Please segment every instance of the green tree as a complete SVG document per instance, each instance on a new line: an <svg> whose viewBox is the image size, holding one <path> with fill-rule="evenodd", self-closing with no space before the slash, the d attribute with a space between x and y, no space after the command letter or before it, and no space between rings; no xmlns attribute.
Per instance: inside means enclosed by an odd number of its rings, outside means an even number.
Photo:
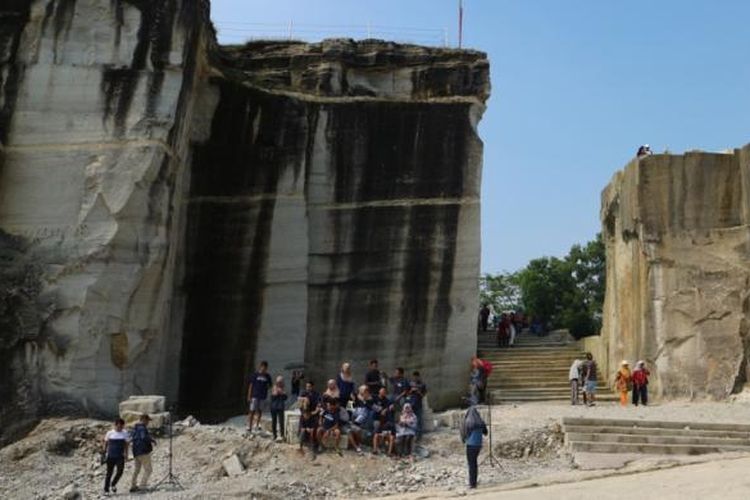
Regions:
<svg viewBox="0 0 750 500"><path fill-rule="evenodd" d="M493 304L496 311L523 309L527 314L540 319L551 328L568 328L574 336L579 337L598 333L601 327L602 313L605 290L605 248L600 233L595 239L583 245L574 245L565 258L545 257L532 260L526 267L516 273L505 273L497 275L485 275L480 281L480 298L483 303Z"/></svg>
<svg viewBox="0 0 750 500"><path fill-rule="evenodd" d="M504 272L496 275L486 274L480 278L480 303L490 305L495 312L514 310L520 308L521 297L517 274L508 272Z"/></svg>

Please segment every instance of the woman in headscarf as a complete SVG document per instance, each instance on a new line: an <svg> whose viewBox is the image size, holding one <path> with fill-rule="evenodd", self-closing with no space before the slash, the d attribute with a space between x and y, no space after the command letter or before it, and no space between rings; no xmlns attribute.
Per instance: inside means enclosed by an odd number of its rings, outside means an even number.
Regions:
<svg viewBox="0 0 750 500"><path fill-rule="evenodd" d="M336 380L330 378L327 383L326 389L323 394L322 399L326 402L329 400L334 399L338 401L340 397L339 389L337 385Z"/></svg>
<svg viewBox="0 0 750 500"><path fill-rule="evenodd" d="M466 446L466 452L469 471L469 488L476 488L477 484L478 470L478 457L482 447L483 436L488 434L488 430L486 425L475 406L471 406L467 411L460 429L461 439Z"/></svg>
<svg viewBox="0 0 750 500"><path fill-rule="evenodd" d="M629 368L629 364L627 360L622 360L620 368L616 374L615 379L615 387L620 395L620 403L622 407L627 406L628 402L628 395L632 382L631 373Z"/></svg>
<svg viewBox="0 0 750 500"><path fill-rule="evenodd" d="M339 392L339 399L342 408L346 408L348 402L354 398L356 386L351 373L351 367L349 363L342 363L341 372L337 377L336 382Z"/></svg>
<svg viewBox="0 0 750 500"><path fill-rule="evenodd" d="M396 428L397 449L399 450L399 454L402 455L411 456L413 449L413 442L417 432L417 416L410 403L405 403Z"/></svg>

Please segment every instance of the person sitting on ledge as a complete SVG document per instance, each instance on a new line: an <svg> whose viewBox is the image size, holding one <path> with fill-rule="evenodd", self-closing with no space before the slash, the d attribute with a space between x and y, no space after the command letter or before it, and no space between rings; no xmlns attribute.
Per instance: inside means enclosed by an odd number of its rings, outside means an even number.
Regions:
<svg viewBox="0 0 750 500"><path fill-rule="evenodd" d="M334 441L334 446L337 454L342 455L339 444L340 443L341 431L340 427L341 423L340 417L338 399L329 399L326 404L324 411L320 415L319 425L317 431L317 437L318 447L324 445L326 441L332 438Z"/></svg>
<svg viewBox="0 0 750 500"><path fill-rule="evenodd" d="M299 450L300 454L304 455L304 446L306 442L309 446L313 454L313 459L314 461L317 453L317 442L318 416L312 413L310 407L303 408L299 424L299 439L300 443Z"/></svg>

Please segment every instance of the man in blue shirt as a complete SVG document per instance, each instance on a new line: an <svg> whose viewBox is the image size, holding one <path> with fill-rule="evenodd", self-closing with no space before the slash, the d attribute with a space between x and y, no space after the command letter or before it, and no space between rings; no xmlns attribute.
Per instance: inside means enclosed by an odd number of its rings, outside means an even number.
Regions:
<svg viewBox="0 0 750 500"><path fill-rule="evenodd" d="M262 360L257 371L250 377L247 400L249 404L248 423L247 431L260 431L260 427L262 412L262 403L267 399L268 391L272 384L272 380L271 376L268 372L268 363ZM253 427L253 419L257 414L257 419L256 428Z"/></svg>
<svg viewBox="0 0 750 500"><path fill-rule="evenodd" d="M410 403L417 417L417 440L421 437L423 426L423 399L427 392L427 385L422 381L421 376L419 371L413 371L412 378L409 384L408 394L405 401Z"/></svg>
<svg viewBox="0 0 750 500"><path fill-rule="evenodd" d="M341 457L342 453L339 447L341 432L340 428L341 423L338 400L334 399L329 399L320 417L320 423L317 430L317 441L319 446L323 445L325 440L329 438L333 438L335 443L335 450Z"/></svg>
<svg viewBox="0 0 750 500"><path fill-rule="evenodd" d="M482 447L483 436L489 433L487 427L481 416L475 406L471 406L465 415L464 420L460 429L461 438L466 446L466 452L469 471L469 487L473 489L477 487L478 469L478 456Z"/></svg>
<svg viewBox="0 0 750 500"><path fill-rule="evenodd" d="M151 419L148 414L142 414L138 423L136 423L131 434L131 439L132 451L135 463L135 467L131 481L131 485L130 492L135 492L147 489L148 480L152 472L151 453L156 442L150 435L147 426ZM138 488L137 481L141 468L143 469L143 475Z"/></svg>

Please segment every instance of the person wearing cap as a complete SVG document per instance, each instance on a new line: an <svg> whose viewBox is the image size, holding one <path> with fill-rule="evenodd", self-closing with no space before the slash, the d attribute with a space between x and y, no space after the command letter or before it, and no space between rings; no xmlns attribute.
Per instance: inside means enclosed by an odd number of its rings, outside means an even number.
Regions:
<svg viewBox="0 0 750 500"><path fill-rule="evenodd" d="M628 401L628 393L632 385L632 379L628 361L627 360L623 360L615 378L615 387L620 395L620 403L623 407L627 405Z"/></svg>
<svg viewBox="0 0 750 500"><path fill-rule="evenodd" d="M147 414L141 414L138 424L136 423L131 434L131 445L135 464L131 484L130 492L134 492L146 490L148 486L148 481L152 472L151 453L156 442L150 435L148 429L148 424L152 418ZM140 486L138 486L137 480L142 467L143 473L141 479Z"/></svg>
<svg viewBox="0 0 750 500"><path fill-rule="evenodd" d="M632 400L633 405L638 406L639 402L645 406L647 405L648 399L648 392L647 388L648 382L648 378L650 374L649 370L645 366L645 361L640 360L633 371L632 376L633 387Z"/></svg>

